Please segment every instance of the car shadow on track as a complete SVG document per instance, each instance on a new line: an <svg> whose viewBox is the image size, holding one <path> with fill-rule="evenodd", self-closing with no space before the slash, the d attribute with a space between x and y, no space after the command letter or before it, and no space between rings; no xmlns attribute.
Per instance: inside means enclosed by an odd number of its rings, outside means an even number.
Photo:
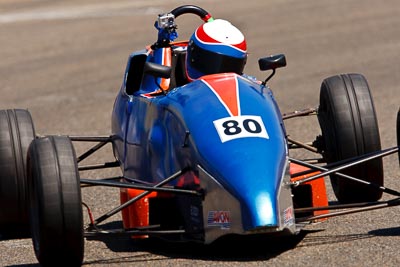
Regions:
<svg viewBox="0 0 400 267"><path fill-rule="evenodd" d="M386 228L374 230L369 232L370 235L379 236L399 236L400 238L400 227L393 227L391 228Z"/></svg>
<svg viewBox="0 0 400 267"><path fill-rule="evenodd" d="M29 264L13 265L6 265L3 267L40 267L42 266L38 263L34 263L36 264Z"/></svg>
<svg viewBox="0 0 400 267"><path fill-rule="evenodd" d="M227 236L220 239L211 244L207 245L191 242L171 242L157 238L153 238L137 240L133 240L129 237L123 237L121 236L116 238L111 236L92 237L87 241L94 240L104 242L109 249L115 252L139 252L148 253L169 258L173 258L214 261L252 261L267 260L275 257L282 253L294 248L300 243L307 233L305 230L295 236L277 237L268 235L248 236ZM120 263L129 262L134 262L144 256L136 253L131 257L127 257L119 258ZM106 259L93 262L85 262L85 264L106 264L115 263L115 259ZM115 227L118 223L113 221L112 226Z"/></svg>
<svg viewBox="0 0 400 267"><path fill-rule="evenodd" d="M367 233L351 234L344 234L344 235L324 233L319 234L319 233L308 235L305 236L302 241L297 247L313 247L323 245L339 243L351 242L357 240L368 239L373 238L377 236L400 236L400 227L394 227L390 228L385 228L373 230ZM314 231L317 232L319 231Z"/></svg>
<svg viewBox="0 0 400 267"><path fill-rule="evenodd" d="M149 252L174 258L182 258L204 260L233 261L248 261L267 260L275 257L284 252L294 248L304 237L303 233L296 236L286 237L254 236L240 236L228 236L220 239L209 245L205 245L194 243L169 243L165 241L159 240L150 241L148 245L142 246Z"/></svg>

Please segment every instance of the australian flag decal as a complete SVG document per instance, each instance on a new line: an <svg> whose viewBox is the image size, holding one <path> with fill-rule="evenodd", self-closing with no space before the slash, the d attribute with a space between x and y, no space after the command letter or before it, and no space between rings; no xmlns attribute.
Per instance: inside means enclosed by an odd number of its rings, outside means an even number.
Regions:
<svg viewBox="0 0 400 267"><path fill-rule="evenodd" d="M215 226L223 228L230 228L231 224L230 217L230 212L228 211L209 211L208 214L207 225L210 226Z"/></svg>

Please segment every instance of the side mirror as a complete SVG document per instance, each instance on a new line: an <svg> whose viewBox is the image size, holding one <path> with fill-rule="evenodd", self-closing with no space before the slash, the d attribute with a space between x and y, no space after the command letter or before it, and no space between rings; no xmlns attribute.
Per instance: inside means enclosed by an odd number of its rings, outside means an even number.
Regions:
<svg viewBox="0 0 400 267"><path fill-rule="evenodd" d="M265 80L262 84L264 86L266 85L267 81L271 79L274 75L277 68L285 67L286 65L286 58L284 54L277 54L279 55L274 55L267 57L258 59L259 67L261 71L272 70L272 72Z"/></svg>
<svg viewBox="0 0 400 267"><path fill-rule="evenodd" d="M144 68L143 70L144 74L148 74L154 76L154 77L169 78L171 77L171 73L172 71L171 67L158 64L150 62L145 62Z"/></svg>
<svg viewBox="0 0 400 267"><path fill-rule="evenodd" d="M260 70L262 71L271 70L283 67L287 66L286 65L286 58L284 54L279 54L277 55L273 55L268 57L260 58L258 61Z"/></svg>

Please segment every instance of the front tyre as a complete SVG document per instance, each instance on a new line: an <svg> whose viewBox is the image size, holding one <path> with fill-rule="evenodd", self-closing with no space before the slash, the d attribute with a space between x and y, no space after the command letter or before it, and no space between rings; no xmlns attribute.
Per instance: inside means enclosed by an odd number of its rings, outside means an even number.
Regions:
<svg viewBox="0 0 400 267"><path fill-rule="evenodd" d="M75 151L69 138L62 136L48 136L50 137L39 138L33 141L30 146L28 156L28 178L30 182L30 220L33 244L36 256L41 265L46 266L80 266L83 260L84 248L83 221L79 173L77 167Z"/></svg>
<svg viewBox="0 0 400 267"><path fill-rule="evenodd" d="M28 110L18 109L9 109L7 110L0 110L0 230L1 234L7 237L24 237L29 236L27 193L26 163L27 151L31 142L35 137L35 131L31 115Z"/></svg>
<svg viewBox="0 0 400 267"><path fill-rule="evenodd" d="M323 150L324 159L329 163L331 163L380 150L381 146L378 125L372 98L368 84L364 76L357 74L342 74L325 79L322 83L320 93L320 105L318 111L318 118L320 125L325 146ZM381 191L376 189L335 175L330 175L331 183L335 194L338 200L342 203L346 203L370 201L376 201L380 199L382 195ZM344 170L343 173L378 185L383 187L383 168L382 159L376 159Z"/></svg>

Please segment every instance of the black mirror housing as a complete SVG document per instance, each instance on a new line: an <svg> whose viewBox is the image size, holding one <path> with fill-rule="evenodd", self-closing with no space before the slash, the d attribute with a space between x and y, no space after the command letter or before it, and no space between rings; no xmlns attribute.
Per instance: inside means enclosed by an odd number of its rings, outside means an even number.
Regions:
<svg viewBox="0 0 400 267"><path fill-rule="evenodd" d="M286 58L284 54L277 54L279 55L274 55L267 57L261 58L258 60L259 66L259 67L261 71L272 70L286 66Z"/></svg>

